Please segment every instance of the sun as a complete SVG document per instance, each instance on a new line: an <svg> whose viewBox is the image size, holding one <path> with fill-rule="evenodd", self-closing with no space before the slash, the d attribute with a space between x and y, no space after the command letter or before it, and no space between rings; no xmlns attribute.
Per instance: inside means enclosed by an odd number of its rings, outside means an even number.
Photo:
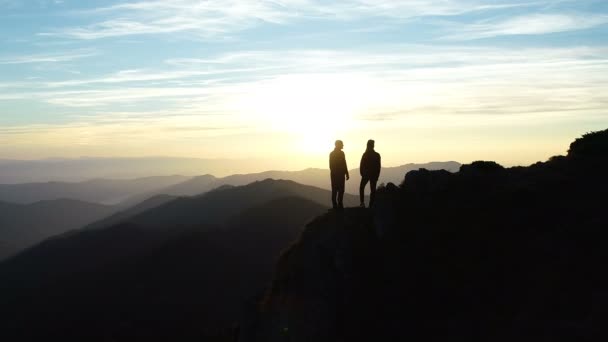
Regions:
<svg viewBox="0 0 608 342"><path fill-rule="evenodd" d="M248 111L255 113L264 125L276 131L287 133L293 138L296 148L305 153L314 154L327 151L333 147L333 142L345 134L354 127L357 114L364 109L359 88L360 81L348 76L305 74L307 75L289 75L281 76L257 85L255 90L251 93L246 105Z"/></svg>

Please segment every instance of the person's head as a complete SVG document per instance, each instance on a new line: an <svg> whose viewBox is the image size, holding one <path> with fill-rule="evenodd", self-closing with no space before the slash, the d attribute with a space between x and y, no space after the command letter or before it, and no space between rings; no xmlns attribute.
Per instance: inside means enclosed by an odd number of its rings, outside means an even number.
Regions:
<svg viewBox="0 0 608 342"><path fill-rule="evenodd" d="M371 139L369 140L368 140L367 144L367 148L370 149L374 149L375 145L375 141Z"/></svg>
<svg viewBox="0 0 608 342"><path fill-rule="evenodd" d="M340 140L336 140L335 143L335 148L338 149L342 149L344 145L342 141Z"/></svg>

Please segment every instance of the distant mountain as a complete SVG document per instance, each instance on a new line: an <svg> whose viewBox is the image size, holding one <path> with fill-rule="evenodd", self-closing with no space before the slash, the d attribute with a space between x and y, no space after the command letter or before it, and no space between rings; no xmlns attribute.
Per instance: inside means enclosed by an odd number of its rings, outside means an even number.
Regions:
<svg viewBox="0 0 608 342"><path fill-rule="evenodd" d="M325 169L317 169L311 168L299 171L270 171L259 173L237 175L233 175L217 179L213 179L208 176L196 177L186 182L190 186L181 189L195 189L200 192L206 188L209 189L225 184L237 186L269 178L289 180L302 184L309 185L325 189L330 189L329 170ZM381 172L379 183L386 183L391 182L399 185L403 180L406 173L413 170L417 170L422 168L430 170L437 170L444 169L451 172L456 172L460 168L461 164L454 162L434 162L422 164L407 164L395 167L384 167ZM358 168L349 171L351 178L346 184L346 193L359 194L360 173ZM168 188L171 189L180 188L179 184Z"/></svg>
<svg viewBox="0 0 608 342"><path fill-rule="evenodd" d="M0 339L10 341L22 340L103 341L125 341L210 340L215 335L224 334L238 318L245 301L261 293L272 273L273 266L282 250L296 237L305 223L328 208L316 202L330 195L327 191L286 181L267 180L241 187L226 188L188 199L180 198L150 209L123 222L106 228L81 230L49 239L0 265L0 303L4 309L0 311Z"/></svg>
<svg viewBox="0 0 608 342"><path fill-rule="evenodd" d="M98 229L108 227L129 221L134 217L176 199L178 197L166 195L156 195L134 206L116 213L99 221L94 222L83 228L86 229Z"/></svg>
<svg viewBox="0 0 608 342"><path fill-rule="evenodd" d="M239 186L266 179L275 179L290 180L302 184L309 185L324 189L330 189L329 170L325 169L320 169L311 168L299 171L268 171L259 173L243 174L237 174L221 178L216 177L208 174L191 178L183 182L149 193L135 196L126 201L125 203L134 204L156 194L166 194L176 196L191 196L198 195L224 185ZM457 172L461 164L454 162L433 162L422 164L407 164L396 167L387 167L383 168L380 176L379 183L386 183L391 182L399 185L403 180L406 173L412 170L417 170L422 168L430 170L439 170L443 169L452 172ZM346 184L346 192L355 195L359 193L360 174L358 168L349 171L351 178Z"/></svg>
<svg viewBox="0 0 608 342"><path fill-rule="evenodd" d="M47 238L70 230L79 228L111 214L116 211L115 207L96 204L73 200L59 199L61 200L42 201L31 204L24 205L0 202L0 260L4 259Z"/></svg>
<svg viewBox="0 0 608 342"><path fill-rule="evenodd" d="M222 178L218 178L212 175L207 174L207 175L196 176L190 179L159 190L164 194L175 196L192 196L199 195L223 185L244 185L249 183L241 184L231 184L221 181Z"/></svg>
<svg viewBox="0 0 608 342"><path fill-rule="evenodd" d="M85 158L72 159L61 158L38 160L16 160L0 159L0 184L12 184L54 182L81 182L93 179L125 179L144 178L156 175L182 175L189 177L205 174L211 174L220 177L242 173L249 170L270 169L276 169L278 165L269 161L249 160L213 159L161 157L123 158ZM243 185L258 180L269 178L278 179L289 179L301 183L326 188L326 176L322 176L322 171L317 169L307 173L296 172L270 171L253 178L244 178L242 182L222 184ZM385 173L382 182L392 182L399 181L403 171L420 168L435 169L433 165L421 164L408 164L395 168L384 168ZM437 167L455 171L453 162L446 163L432 163ZM359 156L351 155L349 160L358 162ZM167 193L175 195L194 195L194 193ZM352 173L353 179L358 177L358 171ZM396 169L396 175L390 174L390 169ZM356 191L349 189L348 192L355 193Z"/></svg>
<svg viewBox="0 0 608 342"><path fill-rule="evenodd" d="M203 172L219 175L230 175L244 170L259 169L260 161L244 160L216 159L158 157L142 157L140 158L87 158L65 159L25 160L4 160L0 162L0 184L11 184L54 181L71 182L77 182L100 178L109 179L128 179L148 177L154 175L179 175L192 176L199 175Z"/></svg>
<svg viewBox="0 0 608 342"><path fill-rule="evenodd" d="M310 185L325 189L330 189L329 171L322 169L307 169L299 171L270 171L248 174L237 174L221 178L209 174L195 177L179 176L155 176L133 179L95 179L75 183L69 182L57 182L10 184L0 184L0 201L25 204L43 200L50 200L64 198L111 205L120 203L123 208L128 208L156 195L163 194L174 196L192 196L201 194L224 185L239 186L266 179L278 179L291 180L301 184ZM379 183L402 183L404 174L409 171L424 168L430 170L444 169L454 173L461 165L455 162L435 162L423 164L408 164L397 167L389 167L383 168ZM346 182L346 192L357 195L360 178L358 169L350 170L351 180ZM66 160L48 160L44 162L66 162ZM1 164L3 173L6 169L5 164ZM12 165L13 161L6 161L6 165ZM67 169L67 173L73 172ZM0 172L0 183L2 177Z"/></svg>
<svg viewBox="0 0 608 342"><path fill-rule="evenodd" d="M119 180L97 179L77 183L55 182L40 183L8 184L0 185L0 201L15 203L27 204L45 200L52 200L66 198L83 201L105 204L116 204L141 193L147 193L156 191L178 183L186 181L189 177L179 176L158 176L154 177L150 177L127 180Z"/></svg>
<svg viewBox="0 0 608 342"><path fill-rule="evenodd" d="M331 195L330 191L285 180L277 180L267 179L242 186L223 188L208 192L202 195L193 197L181 197L160 206L152 210L147 211L133 217L127 221L146 227L161 227L179 224L184 226L207 225L216 225L250 207L274 200L280 197L297 196L310 200L321 205L326 206L331 203ZM345 194L344 205L353 206L359 203L357 196Z"/></svg>

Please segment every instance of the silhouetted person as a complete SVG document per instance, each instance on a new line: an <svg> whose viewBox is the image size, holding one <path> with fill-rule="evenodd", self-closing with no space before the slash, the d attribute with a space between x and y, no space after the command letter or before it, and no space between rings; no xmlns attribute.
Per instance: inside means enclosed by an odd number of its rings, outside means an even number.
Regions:
<svg viewBox="0 0 608 342"><path fill-rule="evenodd" d="M334 150L330 153L329 160L330 173L331 177L332 197L332 205L334 209L343 209L343 198L345 190L345 180L349 180L349 174L345 158L345 154L342 150L343 146L343 142L340 140L336 140Z"/></svg>
<svg viewBox="0 0 608 342"><path fill-rule="evenodd" d="M370 139L367 143L367 148L362 156L360 164L360 173L362 177L359 190L360 198L360 206L365 208L364 195L365 187L369 181L371 189L369 207L371 208L374 204L377 182L380 174L381 166L381 158L379 153L374 150L375 142Z"/></svg>

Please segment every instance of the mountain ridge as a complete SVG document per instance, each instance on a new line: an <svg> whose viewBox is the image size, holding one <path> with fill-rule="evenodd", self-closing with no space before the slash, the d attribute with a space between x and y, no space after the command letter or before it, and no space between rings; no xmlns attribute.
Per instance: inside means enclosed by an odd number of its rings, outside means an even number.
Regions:
<svg viewBox="0 0 608 342"><path fill-rule="evenodd" d="M256 192L258 187L269 187L270 196L227 216L220 222L182 225L178 222L167 226L151 229L144 224L127 221L105 228L78 230L49 239L0 265L0 303L5 309L0 314L0 339L15 340L21 339L61 338L65 341L103 341L109 336L116 340L189 340L195 335L210 338L216 335L214 326L229 327L239 314L242 301L262 291L271 275L273 266L281 250L294 238L309 219L327 211L327 207L297 194L298 189L305 191L308 187L283 181L266 180L240 191ZM229 188L204 194L200 197L223 195L239 189ZM325 197L329 197L327 190L317 189ZM273 189L271 183L278 183L278 187ZM152 328L148 322L157 322Z"/></svg>
<svg viewBox="0 0 608 342"><path fill-rule="evenodd" d="M151 212L144 212L132 218L132 221L150 227L160 226L177 222L184 225L217 224L226 218L239 212L249 206L262 203L285 195L298 195L320 204L325 204L329 202L330 192L316 187L304 185L288 180L277 180L268 179L257 181L243 186L217 190L190 197L180 197L162 205ZM345 195L345 203L352 205L358 203L357 197L352 195ZM197 207L206 208L205 213L192 214Z"/></svg>
<svg viewBox="0 0 608 342"><path fill-rule="evenodd" d="M215 188L225 185L239 186L270 178L274 179L291 180L301 184L313 186L324 189L330 189L329 174L329 169L311 168L297 171L287 171L273 170L256 173L240 174L235 174L224 177L216 177L209 174L200 176L196 176L182 183L176 184L152 193L143 194L130 199L125 202L130 203L134 203L140 201L146 197L161 193L177 196L192 196L209 191ZM452 172L457 171L461 164L453 161L447 162L432 162L420 164L414 163L410 163L394 167L383 167L379 182L383 183L393 182L400 183L407 171L423 168L434 170L437 169L445 169ZM346 182L346 193L357 195L359 190L359 184L360 176L358 167L350 170L351 179Z"/></svg>

